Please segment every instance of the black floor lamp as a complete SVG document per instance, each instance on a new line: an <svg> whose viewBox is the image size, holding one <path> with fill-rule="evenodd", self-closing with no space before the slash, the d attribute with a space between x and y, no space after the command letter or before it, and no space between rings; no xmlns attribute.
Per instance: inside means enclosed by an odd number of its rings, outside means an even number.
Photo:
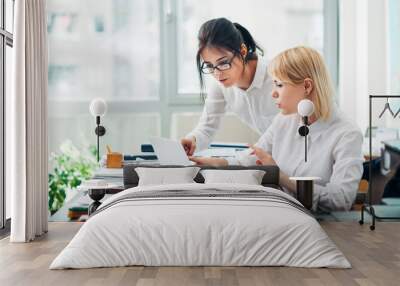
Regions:
<svg viewBox="0 0 400 286"><path fill-rule="evenodd" d="M102 126L100 124L100 117L105 115L105 114L107 110L107 105L105 101L100 98L96 98L91 101L90 106L90 112L96 119L96 124L97 126L95 130L95 134L97 135L97 160L98 162L100 158L99 143L99 137L104 135L106 133L106 129Z"/></svg>

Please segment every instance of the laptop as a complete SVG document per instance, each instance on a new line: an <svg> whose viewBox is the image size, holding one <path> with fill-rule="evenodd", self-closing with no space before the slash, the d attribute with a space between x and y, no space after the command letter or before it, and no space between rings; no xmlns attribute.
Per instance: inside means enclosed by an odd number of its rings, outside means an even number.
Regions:
<svg viewBox="0 0 400 286"><path fill-rule="evenodd" d="M186 166L195 164L194 162L189 160L187 155L181 143L174 140L158 137L150 137L150 141L153 146L155 154L157 155L160 165L182 165Z"/></svg>

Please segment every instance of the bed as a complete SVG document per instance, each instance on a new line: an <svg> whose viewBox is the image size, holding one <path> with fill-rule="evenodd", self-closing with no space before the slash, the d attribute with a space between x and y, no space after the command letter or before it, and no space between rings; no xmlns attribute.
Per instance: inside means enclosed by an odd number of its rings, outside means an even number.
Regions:
<svg viewBox="0 0 400 286"><path fill-rule="evenodd" d="M124 170L124 183L129 188L106 200L81 228L72 240L50 265L50 269L109 267L136 265L153 266L277 266L351 268L350 264L342 253L330 239L313 216L295 199L277 188L279 180L279 171L276 167L264 166L256 167L266 170L261 185L201 183L201 175L195 176L196 183L137 186L136 166L127 166Z"/></svg>

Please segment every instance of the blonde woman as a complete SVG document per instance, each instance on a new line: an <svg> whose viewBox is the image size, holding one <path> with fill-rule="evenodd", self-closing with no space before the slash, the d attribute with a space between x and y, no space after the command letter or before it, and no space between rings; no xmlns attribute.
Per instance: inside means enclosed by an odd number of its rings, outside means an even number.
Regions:
<svg viewBox="0 0 400 286"><path fill-rule="evenodd" d="M320 54L312 48L304 47L295 47L282 52L272 60L268 70L274 82L274 87L271 95L280 111L270 126L253 148L253 155L239 156L228 161L221 158L191 158L199 164L214 165L240 164L245 165L256 164L271 165L277 165L280 169L280 183L286 191L294 195L296 191L295 183L288 178L292 176L314 176L322 178L314 183L313 208L326 211L341 210L349 210L355 199L359 182L362 175L362 135L359 129L347 119L335 106L333 97L334 93L329 75L325 64ZM314 104L315 110L309 119L308 161L304 162L304 137L299 136L298 129L302 121L297 112L297 105L303 99L310 99Z"/></svg>

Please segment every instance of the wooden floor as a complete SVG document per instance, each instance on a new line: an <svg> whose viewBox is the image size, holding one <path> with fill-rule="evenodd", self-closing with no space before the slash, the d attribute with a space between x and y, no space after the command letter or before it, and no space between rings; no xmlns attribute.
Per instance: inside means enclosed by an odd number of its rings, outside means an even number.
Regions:
<svg viewBox="0 0 400 286"><path fill-rule="evenodd" d="M90 269L84 270L48 270L49 265L82 225L78 223L50 223L48 234L41 238L29 244L10 244L7 238L0 241L0 285L70 285L165 285L170 286L191 285L311 285L400 285L400 222L378 223L377 228L374 232L369 230L368 225L361 226L353 222L323 222L322 226L350 261L354 268L348 270L330 269L311 269L280 267L133 267Z"/></svg>

